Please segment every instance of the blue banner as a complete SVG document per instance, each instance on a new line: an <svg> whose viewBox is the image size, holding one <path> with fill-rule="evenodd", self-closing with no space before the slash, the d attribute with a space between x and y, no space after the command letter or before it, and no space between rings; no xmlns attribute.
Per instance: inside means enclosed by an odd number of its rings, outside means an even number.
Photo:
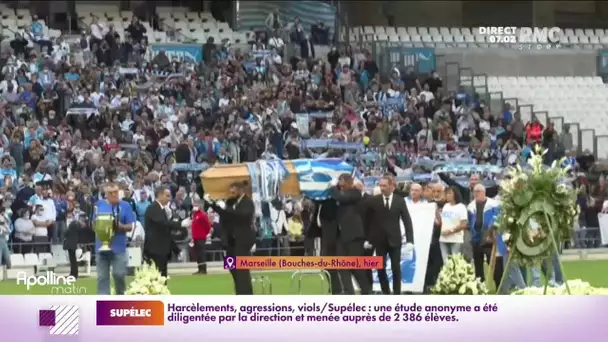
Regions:
<svg viewBox="0 0 608 342"><path fill-rule="evenodd" d="M601 75L608 75L608 50L599 50L598 65L598 74Z"/></svg>
<svg viewBox="0 0 608 342"><path fill-rule="evenodd" d="M384 115L389 115L394 111L400 112L398 113L404 112L405 108L404 103L405 99L404 97L400 95L401 96L387 98L381 103L380 104L381 110Z"/></svg>
<svg viewBox="0 0 608 342"><path fill-rule="evenodd" d="M325 111L315 111L313 112L309 112L307 113L309 117L323 119L328 119L333 117L333 112Z"/></svg>
<svg viewBox="0 0 608 342"><path fill-rule="evenodd" d="M210 167L207 163L175 163L173 164L172 165L172 170L174 171L195 172L204 171Z"/></svg>
<svg viewBox="0 0 608 342"><path fill-rule="evenodd" d="M202 45L198 44L152 44L151 47L152 55L156 56L159 52L164 50L167 57L171 60L177 59L178 60L197 64L202 61L203 55Z"/></svg>
<svg viewBox="0 0 608 342"><path fill-rule="evenodd" d="M273 52L270 50L257 50L259 51L254 51L250 52L252 58L264 58L269 57L273 55Z"/></svg>
<svg viewBox="0 0 608 342"><path fill-rule="evenodd" d="M335 141L327 139L306 139L301 141L301 148L304 149L327 148L333 149L352 150L364 150L364 144L356 142L349 142Z"/></svg>
<svg viewBox="0 0 608 342"><path fill-rule="evenodd" d="M364 145L363 143L352 142L332 141L328 144L328 148L332 149L353 150L363 150L365 146Z"/></svg>
<svg viewBox="0 0 608 342"><path fill-rule="evenodd" d="M413 66L418 73L428 73L436 69L436 63L435 52L433 48L417 48L395 47L389 47L388 51L391 63L407 67L408 66Z"/></svg>
<svg viewBox="0 0 608 342"><path fill-rule="evenodd" d="M304 112L296 113L296 115L308 116L309 118L328 119L333 117L333 112L329 111L314 111L310 112Z"/></svg>

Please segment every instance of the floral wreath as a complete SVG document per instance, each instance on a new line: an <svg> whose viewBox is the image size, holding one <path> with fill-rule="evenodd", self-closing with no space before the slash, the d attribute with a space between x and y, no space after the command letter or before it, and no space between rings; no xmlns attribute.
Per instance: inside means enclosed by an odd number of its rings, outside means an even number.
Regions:
<svg viewBox="0 0 608 342"><path fill-rule="evenodd" d="M570 167L561 167L565 159L554 161L550 167L543 165L543 157L545 152L538 147L527 162L532 170L526 171L518 166L507 173L510 179L506 179L501 182L500 193L501 213L498 219L498 232L505 236L505 242L511 247L509 259L522 266L529 267L537 265L549 258L559 245L560 241L570 239L573 226L573 219L577 216L576 196L575 191L567 185L566 178Z"/></svg>

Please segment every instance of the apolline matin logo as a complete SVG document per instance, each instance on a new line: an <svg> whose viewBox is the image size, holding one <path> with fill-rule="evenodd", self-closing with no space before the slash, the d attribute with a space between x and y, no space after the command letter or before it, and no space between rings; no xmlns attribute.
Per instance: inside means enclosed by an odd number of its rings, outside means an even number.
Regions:
<svg viewBox="0 0 608 342"><path fill-rule="evenodd" d="M58 275L52 271L48 271L40 275L30 275L26 272L18 272L17 277L17 284L26 286L27 291L29 291L34 287L40 286L41 287L50 287L50 294L86 294L86 288L81 286L76 286L76 278L72 276L62 276Z"/></svg>
<svg viewBox="0 0 608 342"><path fill-rule="evenodd" d="M53 306L49 309L45 309L39 310L39 327L49 327L49 335L78 335L79 331L79 307L72 305L60 305L58 306Z"/></svg>

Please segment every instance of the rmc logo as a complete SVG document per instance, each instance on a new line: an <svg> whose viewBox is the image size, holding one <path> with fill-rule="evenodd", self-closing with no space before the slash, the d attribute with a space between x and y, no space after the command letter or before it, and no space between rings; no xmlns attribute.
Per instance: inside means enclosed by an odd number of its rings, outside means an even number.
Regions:
<svg viewBox="0 0 608 342"><path fill-rule="evenodd" d="M530 27L521 27L519 30L519 35L517 43L520 50L527 49L555 49L561 47L562 29L557 27L548 28Z"/></svg>

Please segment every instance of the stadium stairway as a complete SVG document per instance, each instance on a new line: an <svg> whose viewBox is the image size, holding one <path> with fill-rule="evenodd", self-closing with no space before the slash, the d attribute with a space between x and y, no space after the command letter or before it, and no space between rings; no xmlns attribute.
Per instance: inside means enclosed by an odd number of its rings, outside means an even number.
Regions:
<svg viewBox="0 0 608 342"><path fill-rule="evenodd" d="M443 80L444 87L448 93L456 93L461 86L468 94L478 93L494 116L501 116L507 102L511 106L512 112L519 111L524 122L528 121L533 117L537 117L546 128L549 123L554 123L557 132L562 133L562 127L566 124L570 126L574 144L579 152L589 150L597 157L603 158L608 156L608 122L604 122L608 116L606 110L608 89L600 77L540 77L536 78L520 77L497 77L484 74L476 74L473 68L463 66L456 62L446 62L442 55L436 55L436 68ZM581 113L577 108L556 107L558 102L554 102L557 96L565 97L565 102L581 105L577 100L584 97L602 117L601 123L581 121L579 117L589 114L589 107L580 107L586 114Z"/></svg>

